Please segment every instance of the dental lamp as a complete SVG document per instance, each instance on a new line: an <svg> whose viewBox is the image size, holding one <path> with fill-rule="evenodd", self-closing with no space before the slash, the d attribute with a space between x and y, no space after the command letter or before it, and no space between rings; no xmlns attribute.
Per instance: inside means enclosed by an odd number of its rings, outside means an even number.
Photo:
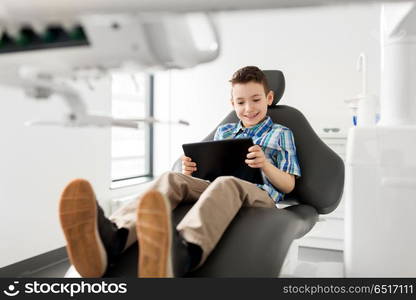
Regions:
<svg viewBox="0 0 416 300"><path fill-rule="evenodd" d="M164 121L156 119L152 117L136 119L119 119L104 115L96 114L89 112L79 92L74 88L65 84L65 81L61 82L52 77L43 77L41 73L36 75L32 72L21 72L21 79L19 83L25 90L27 96L36 99L47 99L53 94L61 96L68 107L70 111L63 122L38 120L34 121L28 121L24 124L28 126L41 125L49 126L52 125L68 127L85 127L89 126L102 127L121 127L137 129L139 128L140 123L160 123L182 125L189 126L189 123L183 120L173 121ZM36 80L32 78L37 78Z"/></svg>
<svg viewBox="0 0 416 300"><path fill-rule="evenodd" d="M110 116L91 114L79 93L72 87L65 83L65 79L74 78L86 80L106 76L112 71L122 70L126 72L178 68L176 69L188 68L215 59L219 54L219 38L211 18L205 14L174 14L170 13L144 14L127 13L98 15L94 14L71 15L71 21L66 18L60 21L47 19L39 22L40 17L28 11L29 17L17 25L19 18L19 12L13 22L5 18L0 19L2 25L0 45L0 83L23 88L28 96L39 99L47 98L53 94L61 96L71 111L62 125L75 127L92 126L113 126L137 128L139 123L144 122L148 123L161 122L153 118L139 119L115 119ZM30 125L59 125L59 123L47 121L26 122ZM12 10L17 6L11 3L1 3L0 8ZM173 124L187 125L186 121L180 121Z"/></svg>

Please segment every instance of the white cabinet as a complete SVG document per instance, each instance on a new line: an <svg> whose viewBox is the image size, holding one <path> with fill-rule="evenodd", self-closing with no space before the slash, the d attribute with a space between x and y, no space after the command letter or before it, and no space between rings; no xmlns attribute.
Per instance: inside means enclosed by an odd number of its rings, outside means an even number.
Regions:
<svg viewBox="0 0 416 300"><path fill-rule="evenodd" d="M344 247L344 196L343 196L339 205L336 210L329 214L325 215L320 215L319 220L311 231L302 238L298 240L299 246L343 251ZM320 135L321 139L343 159L345 164L346 146L347 137L344 133L334 132L323 132Z"/></svg>

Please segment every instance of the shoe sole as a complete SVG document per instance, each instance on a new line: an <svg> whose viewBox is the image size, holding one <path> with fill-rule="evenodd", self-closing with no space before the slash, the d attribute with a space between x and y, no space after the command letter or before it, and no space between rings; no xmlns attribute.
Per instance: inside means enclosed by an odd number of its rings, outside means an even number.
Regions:
<svg viewBox="0 0 416 300"><path fill-rule="evenodd" d="M77 179L69 183L64 190L61 197L59 208L60 221L67 244L67 249L68 255L72 264L82 277L101 277L105 272L107 265L107 257L105 249L99 235L97 221L97 207L95 195L91 186L87 180Z"/></svg>
<svg viewBox="0 0 416 300"><path fill-rule="evenodd" d="M136 226L139 248L138 277L156 278L173 277L171 251L172 236L171 217L171 210L169 201L159 192L152 190L143 195L139 203L137 211L137 219Z"/></svg>

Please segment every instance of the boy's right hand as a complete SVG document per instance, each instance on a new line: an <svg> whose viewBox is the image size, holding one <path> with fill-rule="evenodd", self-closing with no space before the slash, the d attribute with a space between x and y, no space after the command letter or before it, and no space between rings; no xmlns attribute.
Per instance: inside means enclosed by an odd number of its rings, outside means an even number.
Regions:
<svg viewBox="0 0 416 300"><path fill-rule="evenodd" d="M182 174L188 175L192 175L193 172L197 170L196 163L191 161L193 160L191 158L186 156L182 156L181 158L182 162Z"/></svg>

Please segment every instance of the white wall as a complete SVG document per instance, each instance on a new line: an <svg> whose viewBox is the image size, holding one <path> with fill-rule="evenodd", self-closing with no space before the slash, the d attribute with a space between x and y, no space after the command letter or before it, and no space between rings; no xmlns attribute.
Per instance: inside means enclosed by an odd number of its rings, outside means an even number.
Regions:
<svg viewBox="0 0 416 300"><path fill-rule="evenodd" d="M218 14L216 19L220 29L222 40L222 54L216 61L187 70L161 72L156 77L156 113L163 117L175 119L181 118L189 120L193 126L188 127L174 126L158 126L156 144L156 172L159 173L170 168L175 159L181 154L181 144L199 140L206 136L232 108L229 103L230 87L228 81L235 70L246 65L256 65L264 69L281 69L286 77L286 91L281 103L296 107L304 113L316 131L320 132L323 127L340 127L345 133L351 124L350 113L343 99L354 97L361 91L361 74L356 71L356 61L361 51L368 55L368 91L378 94L379 86L379 14L380 10L378 5L362 5L360 6L341 6L300 9L289 9L247 12L230 12ZM169 139L168 132L173 133Z"/></svg>
<svg viewBox="0 0 416 300"><path fill-rule="evenodd" d="M65 244L59 223L58 212L58 204L61 191L70 180L77 177L85 178L91 181L102 203L106 203L109 197L111 152L110 129L76 129L56 127L26 127L22 124L28 120L41 118L46 119L56 119L62 116L67 110L61 99L57 98L47 101L39 102L26 98L21 90L0 87L0 95L2 106L0 110L0 209L0 267L61 247ZM85 83L76 84L87 98L90 109L107 113L111 113L110 98L110 79L103 79L93 83L96 90L90 91Z"/></svg>

